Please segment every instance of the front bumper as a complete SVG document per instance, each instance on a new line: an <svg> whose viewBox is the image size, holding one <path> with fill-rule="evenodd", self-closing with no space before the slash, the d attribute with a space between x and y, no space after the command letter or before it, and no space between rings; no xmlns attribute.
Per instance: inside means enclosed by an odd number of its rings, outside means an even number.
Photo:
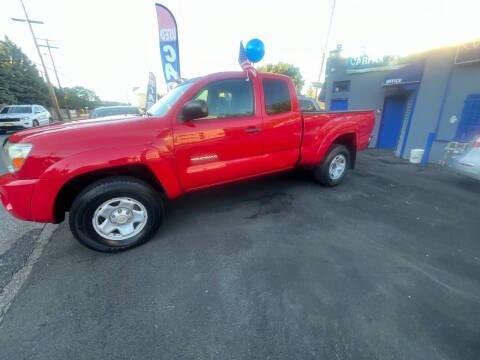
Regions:
<svg viewBox="0 0 480 360"><path fill-rule="evenodd" d="M480 181L480 168L475 166L474 164L464 163L463 164L461 160L457 160L453 162L452 168L458 173L464 176L466 176Z"/></svg>
<svg viewBox="0 0 480 360"><path fill-rule="evenodd" d="M17 218L28 221L32 221L31 206L32 196L36 185L39 181L36 179L20 180L9 174L0 176L0 198L1 202L7 211Z"/></svg>

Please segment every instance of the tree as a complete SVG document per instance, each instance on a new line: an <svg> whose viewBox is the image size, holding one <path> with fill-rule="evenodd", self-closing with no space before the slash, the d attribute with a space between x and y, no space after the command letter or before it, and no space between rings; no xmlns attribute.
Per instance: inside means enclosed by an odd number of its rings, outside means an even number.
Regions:
<svg viewBox="0 0 480 360"><path fill-rule="evenodd" d="M307 88L307 89L305 93L306 96L311 98L315 98L316 90L316 88L311 85Z"/></svg>
<svg viewBox="0 0 480 360"><path fill-rule="evenodd" d="M69 108L78 110L87 108L92 109L96 107L101 105L101 101L94 91L81 86L77 86L70 88L63 88L63 94L68 104Z"/></svg>
<svg viewBox="0 0 480 360"><path fill-rule="evenodd" d="M269 64L259 67L258 71L264 72L268 72L286 75L292 78L298 93L300 93L302 89L305 82L300 72L299 68L291 64L280 62L277 64Z"/></svg>
<svg viewBox="0 0 480 360"><path fill-rule="evenodd" d="M36 67L22 51L19 47L6 37L2 42L0 39L0 104L38 104L47 106L51 106L48 94L48 89L47 85L39 73ZM55 88L58 98L63 100L59 101L64 107L64 101L65 97L69 108L73 109L94 108L100 105L101 101L94 91L80 86L60 90Z"/></svg>
<svg viewBox="0 0 480 360"><path fill-rule="evenodd" d="M9 104L15 103L22 104L30 104L34 103L49 106L48 89L46 84L40 75L36 67L22 51L22 50L6 37L3 41L0 41L0 103Z"/></svg>

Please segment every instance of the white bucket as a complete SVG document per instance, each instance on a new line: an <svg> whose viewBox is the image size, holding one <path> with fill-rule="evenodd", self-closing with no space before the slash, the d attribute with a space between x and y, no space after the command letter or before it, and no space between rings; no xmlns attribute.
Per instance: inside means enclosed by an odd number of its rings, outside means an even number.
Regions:
<svg viewBox="0 0 480 360"><path fill-rule="evenodd" d="M420 164L423 157L424 151L424 149L412 149L410 155L410 160L409 158L410 163L415 164Z"/></svg>

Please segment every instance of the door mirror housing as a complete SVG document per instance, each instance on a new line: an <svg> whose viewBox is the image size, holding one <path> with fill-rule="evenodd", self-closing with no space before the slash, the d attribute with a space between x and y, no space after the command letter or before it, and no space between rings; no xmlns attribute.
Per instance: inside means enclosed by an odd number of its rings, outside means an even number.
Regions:
<svg viewBox="0 0 480 360"><path fill-rule="evenodd" d="M196 119L203 118L208 116L208 110L207 103L203 100L193 100L184 104L183 108L182 109L182 116L183 120L188 121Z"/></svg>

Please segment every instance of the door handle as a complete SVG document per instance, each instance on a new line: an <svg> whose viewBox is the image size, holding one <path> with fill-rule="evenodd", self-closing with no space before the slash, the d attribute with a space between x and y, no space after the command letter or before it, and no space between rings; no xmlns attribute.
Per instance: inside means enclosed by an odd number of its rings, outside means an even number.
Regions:
<svg viewBox="0 0 480 360"><path fill-rule="evenodd" d="M245 132L249 134L252 134L261 132L261 128L256 126L247 126L249 127L245 128Z"/></svg>

